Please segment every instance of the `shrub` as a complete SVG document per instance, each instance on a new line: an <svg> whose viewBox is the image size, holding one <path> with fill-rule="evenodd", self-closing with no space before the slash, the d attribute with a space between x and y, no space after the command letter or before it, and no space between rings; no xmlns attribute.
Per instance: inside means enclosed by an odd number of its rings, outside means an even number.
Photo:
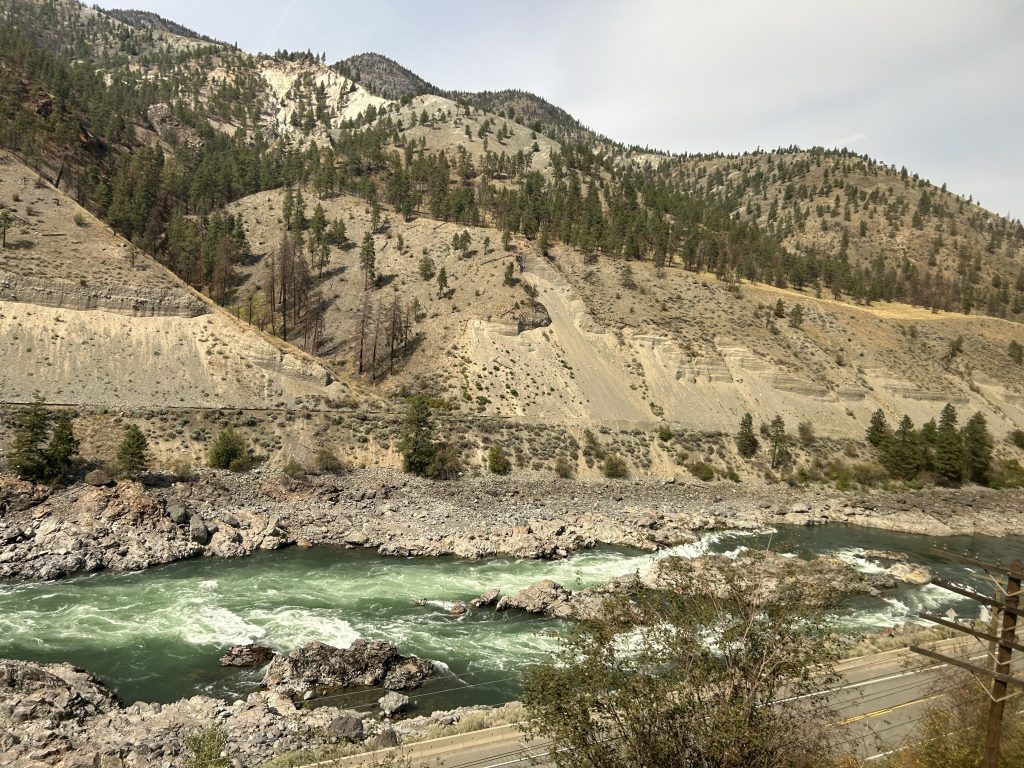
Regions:
<svg viewBox="0 0 1024 768"><path fill-rule="evenodd" d="M1024 450L1024 430L1017 429L1010 432L1007 437L1007 440L1012 444L1018 448Z"/></svg>
<svg viewBox="0 0 1024 768"><path fill-rule="evenodd" d="M663 442L667 442L672 439L673 435L671 428L667 425L662 425L658 426L657 433L657 438Z"/></svg>
<svg viewBox="0 0 1024 768"><path fill-rule="evenodd" d="M219 433L211 446L209 456L209 467L217 469L228 469L232 471L243 471L249 467L248 449L244 439L229 425Z"/></svg>
<svg viewBox="0 0 1024 768"><path fill-rule="evenodd" d="M305 478L307 473L305 467L293 457L290 457L283 467L282 472L287 476L296 480Z"/></svg>
<svg viewBox="0 0 1024 768"><path fill-rule="evenodd" d="M561 478L566 479L571 478L574 474L574 469L570 462L565 458L560 456L555 460L554 469L555 473Z"/></svg>
<svg viewBox="0 0 1024 768"><path fill-rule="evenodd" d="M79 211L73 215L73 220L76 226L80 227L84 227L86 225L86 221L83 215Z"/></svg>
<svg viewBox="0 0 1024 768"><path fill-rule="evenodd" d="M703 482L707 482L713 480L716 474L713 466L703 461L700 461L687 465L687 469L696 477Z"/></svg>
<svg viewBox="0 0 1024 768"><path fill-rule="evenodd" d="M190 755L185 764L187 768L229 768L230 762L222 754L227 744L227 735L221 728L214 726L206 728L197 734L188 737L185 742L186 748Z"/></svg>
<svg viewBox="0 0 1024 768"><path fill-rule="evenodd" d="M314 459L314 467L319 472L329 474L341 474L344 470L344 466L333 451L325 447L321 447L318 451Z"/></svg>
<svg viewBox="0 0 1024 768"><path fill-rule="evenodd" d="M616 454L608 454L605 458L602 467L602 472L606 478L615 479L619 479L628 477L628 466L624 460Z"/></svg>
<svg viewBox="0 0 1024 768"><path fill-rule="evenodd" d="M809 447L815 440L815 433L813 424L808 421L803 421L798 424L798 437L801 445L805 448Z"/></svg>
<svg viewBox="0 0 1024 768"><path fill-rule="evenodd" d="M445 480L454 479L462 470L461 460L457 449L452 445L445 443L439 443L434 448L434 453L426 474L433 479Z"/></svg>
<svg viewBox="0 0 1024 768"><path fill-rule="evenodd" d="M1000 489L1017 488L1024 488L1024 469L1017 459L1005 459L996 462L991 471L990 482L992 487Z"/></svg>
<svg viewBox="0 0 1024 768"><path fill-rule="evenodd" d="M506 475L510 473L512 468L511 462L503 449L500 445L496 444L489 449L487 460L488 468L492 473L500 475Z"/></svg>

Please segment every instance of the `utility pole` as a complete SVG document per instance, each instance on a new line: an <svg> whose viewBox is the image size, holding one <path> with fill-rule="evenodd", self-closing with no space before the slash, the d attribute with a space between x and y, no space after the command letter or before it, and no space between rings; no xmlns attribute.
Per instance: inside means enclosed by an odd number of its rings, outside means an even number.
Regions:
<svg viewBox="0 0 1024 768"><path fill-rule="evenodd" d="M991 679L991 700L985 746L981 768L998 768L1003 717L1007 700L1024 691L1024 679L1013 676L1011 663L1013 651L1024 653L1024 646L1017 641L1017 619L1024 611L1020 601L1022 581L1024 581L1024 562L1018 558L1007 567L983 562L938 549L938 553L949 559L986 571L995 586L995 595L991 598L940 579L933 579L933 584L989 607L994 612L991 632L985 632L959 622L921 611L919 615L924 619L989 642L993 665L988 668L940 654L923 647L911 646L911 650L927 657L968 670L974 674ZM1012 687L1020 690L1010 693Z"/></svg>

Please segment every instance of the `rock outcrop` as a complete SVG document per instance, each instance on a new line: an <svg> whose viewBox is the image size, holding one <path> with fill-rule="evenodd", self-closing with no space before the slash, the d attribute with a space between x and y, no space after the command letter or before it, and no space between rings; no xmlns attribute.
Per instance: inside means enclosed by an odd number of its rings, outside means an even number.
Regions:
<svg viewBox="0 0 1024 768"><path fill-rule="evenodd" d="M254 644L233 645L225 654L220 657L219 662L222 666L227 666L249 668L257 668L265 666L274 658L275 654L271 648Z"/></svg>
<svg viewBox="0 0 1024 768"><path fill-rule="evenodd" d="M422 684L434 671L430 661L400 655L396 647L384 641L370 641L359 639L345 650L315 640L285 655L276 656L265 671L263 683L270 691L283 694L296 702L330 694L334 690L356 686L378 686L394 691L412 689Z"/></svg>

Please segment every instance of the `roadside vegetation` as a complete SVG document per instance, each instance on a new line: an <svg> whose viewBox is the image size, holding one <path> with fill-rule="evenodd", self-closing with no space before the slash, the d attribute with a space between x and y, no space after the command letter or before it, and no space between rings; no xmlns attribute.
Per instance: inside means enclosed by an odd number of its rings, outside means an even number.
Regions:
<svg viewBox="0 0 1024 768"><path fill-rule="evenodd" d="M793 697L816 690L830 682L839 647L826 626L825 609L835 597L793 579L781 578L779 590L768 593L751 582L749 576L734 565L724 567L722 582L688 579L668 560L662 574L665 588L639 591L610 600L601 619L576 625L563 638L560 648L550 661L529 669L524 676L523 701L530 719L523 725L529 734L554 740L557 764L566 768L609 768L627 765L733 768L819 768L843 764L828 727L832 713L825 697L815 698L814 706Z"/></svg>

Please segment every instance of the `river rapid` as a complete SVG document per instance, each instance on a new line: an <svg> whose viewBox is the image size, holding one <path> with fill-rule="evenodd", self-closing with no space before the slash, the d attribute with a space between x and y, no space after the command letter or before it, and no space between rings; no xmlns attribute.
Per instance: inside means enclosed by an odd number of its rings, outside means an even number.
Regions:
<svg viewBox="0 0 1024 768"><path fill-rule="evenodd" d="M219 667L217 658L231 644L257 642L284 652L314 639L344 647L359 637L388 640L405 652L435 661L440 675L413 695L426 711L477 703L498 703L516 697L518 671L551 651L564 624L553 619L481 609L456 618L448 614L455 601L467 601L496 586L508 593L548 577L575 591L647 567L654 559L672 555L693 557L710 552L730 553L763 546L802 557L832 553L864 569L878 568L857 556L872 549L900 551L952 580L969 583L978 578L961 566L940 559L930 549L936 545L1002 562L1024 554L1023 538L953 537L940 539L830 524L823 527L784 527L761 532L711 532L697 542L653 554L610 548L585 551L561 561L494 559L483 560L387 558L371 550L291 549L233 560L207 558L190 560L135 573L105 572L58 582L0 585L0 657L49 662L66 661L90 670L127 701L165 702L202 693L233 700L257 688L262 672ZM851 598L835 619L853 634L877 631L915 617L919 609L954 609L973 616L976 606L934 586L904 586L880 596ZM352 691L332 704L367 707L374 697Z"/></svg>

